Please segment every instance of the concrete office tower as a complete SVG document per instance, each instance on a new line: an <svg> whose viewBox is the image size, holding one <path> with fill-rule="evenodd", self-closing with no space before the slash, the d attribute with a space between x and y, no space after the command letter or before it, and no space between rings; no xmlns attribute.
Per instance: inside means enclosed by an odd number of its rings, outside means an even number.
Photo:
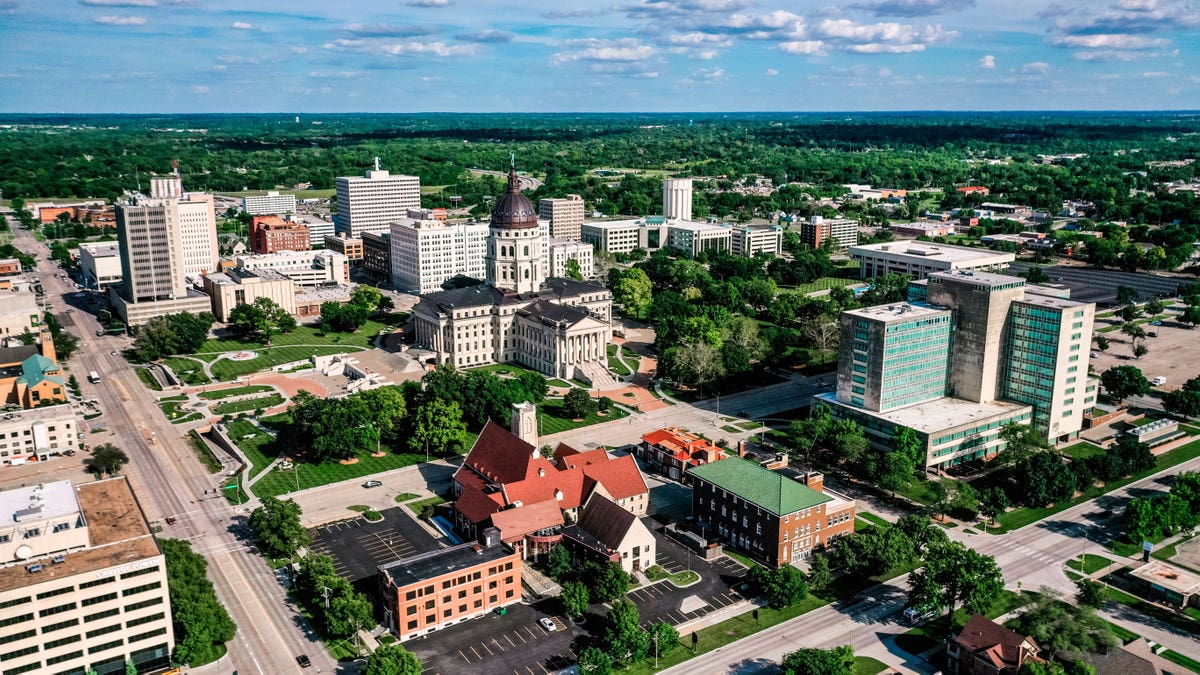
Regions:
<svg viewBox="0 0 1200 675"><path fill-rule="evenodd" d="M667 218L688 221L692 220L692 214L693 192L692 179L663 179L663 215Z"/></svg>
<svg viewBox="0 0 1200 675"><path fill-rule="evenodd" d="M547 199L540 200L539 205L540 218L549 220L551 237L580 241L585 212L584 202L581 196L569 193L565 198Z"/></svg>
<svg viewBox="0 0 1200 675"><path fill-rule="evenodd" d="M369 170L363 176L341 177L336 179L337 230L355 238L365 231L380 233L387 231L391 222L407 217L408 209L420 209L420 181L417 176L401 175L391 175L388 171L379 169L379 159L375 158L374 170Z"/></svg>
<svg viewBox="0 0 1200 675"><path fill-rule="evenodd" d="M1095 304L1030 293L1023 298L1012 301L1007 339L1007 356L1004 361L1003 397L1033 406L1033 426L1044 432L1051 441L1072 437L1081 431L1084 413L1093 407L1096 395L1096 381L1088 379L1088 356L1092 333Z"/></svg>
<svg viewBox="0 0 1200 675"><path fill-rule="evenodd" d="M536 212L531 201L522 194L515 168L510 167L507 193L496 203L490 223L486 258L487 282L499 289L508 289L519 293L532 293L540 288L546 274L546 264L542 249L543 242Z"/></svg>
<svg viewBox="0 0 1200 675"><path fill-rule="evenodd" d="M840 317L839 363L849 367L839 367L837 382L837 399L856 407L877 412L884 412L946 396L951 336L951 311L903 303L896 303L843 312Z"/></svg>
<svg viewBox="0 0 1200 675"><path fill-rule="evenodd" d="M243 210L251 215L271 215L294 214L296 210L296 198L294 194L281 195L278 191L270 191L265 195L243 197Z"/></svg>
<svg viewBox="0 0 1200 675"><path fill-rule="evenodd" d="M928 279L926 300L931 304L950 308L956 311L949 395L976 402L988 403L1002 396L1001 377L1002 356L1006 345L1006 329L1010 305L1025 295L1025 280L1016 277L982 272L966 272L955 274L933 274Z"/></svg>
<svg viewBox="0 0 1200 675"><path fill-rule="evenodd" d="M152 198L163 199L173 198L177 199L183 196L181 177L176 166L172 173L165 175L151 174L150 182L151 191L150 195Z"/></svg>
<svg viewBox="0 0 1200 675"><path fill-rule="evenodd" d="M178 201L178 226L184 276L190 279L197 279L202 275L215 270L219 258L213 195L197 193L186 193Z"/></svg>
<svg viewBox="0 0 1200 675"><path fill-rule="evenodd" d="M487 276L485 260L489 230L487 223L447 223L442 221L405 219L391 225L390 244L391 277L393 286L398 290L422 294L438 292L444 282L459 275L481 280Z"/></svg>
<svg viewBox="0 0 1200 675"><path fill-rule="evenodd" d="M183 298L187 295L186 276L183 261L183 252L179 229L179 205L175 199L148 199L132 205L116 205L118 236L125 298L134 303Z"/></svg>

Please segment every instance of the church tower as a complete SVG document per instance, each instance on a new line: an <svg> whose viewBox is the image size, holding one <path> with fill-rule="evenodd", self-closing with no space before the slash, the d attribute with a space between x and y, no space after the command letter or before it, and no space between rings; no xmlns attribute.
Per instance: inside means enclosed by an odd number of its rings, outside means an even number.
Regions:
<svg viewBox="0 0 1200 675"><path fill-rule="evenodd" d="M538 438L537 415L536 406L528 401L517 404L512 404L512 412L511 433L535 448L534 456L537 456Z"/></svg>
<svg viewBox="0 0 1200 675"><path fill-rule="evenodd" d="M486 281L498 289L512 290L518 293L530 293L539 289L545 278L536 209L530 200L521 193L519 182L514 166L510 166L507 193L497 202L492 215L486 255Z"/></svg>

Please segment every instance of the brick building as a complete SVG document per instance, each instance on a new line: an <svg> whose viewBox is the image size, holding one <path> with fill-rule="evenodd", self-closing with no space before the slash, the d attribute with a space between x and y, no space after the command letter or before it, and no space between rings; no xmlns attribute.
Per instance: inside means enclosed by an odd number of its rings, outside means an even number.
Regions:
<svg viewBox="0 0 1200 675"><path fill-rule="evenodd" d="M1016 675L1027 661L1043 663L1038 656L1039 648L1034 640L1006 628L979 614L974 614L962 630L947 646L948 672L954 675Z"/></svg>
<svg viewBox="0 0 1200 675"><path fill-rule="evenodd" d="M333 251L343 254L347 259L351 267L358 267L362 265L364 252L363 247L363 241L361 237L347 237L344 232L339 232L337 235L325 237L324 248Z"/></svg>
<svg viewBox="0 0 1200 675"><path fill-rule="evenodd" d="M481 616L495 609L520 602L522 598L522 560L519 554L499 541L494 529L482 544L467 543L402 559L380 566L378 570L385 625L403 641L430 633L439 629Z"/></svg>
<svg viewBox="0 0 1200 675"><path fill-rule="evenodd" d="M807 558L815 548L826 545L831 539L852 532L856 508L853 501L824 491L822 474L810 473L802 477L808 485L738 457L730 457L724 460L689 468L693 486L693 514L700 525L709 533L766 565L777 567Z"/></svg>
<svg viewBox="0 0 1200 675"><path fill-rule="evenodd" d="M250 249L255 254L270 254L285 250L296 251L311 250L310 234L307 226L301 223L284 219L275 215L259 215L252 218L249 229Z"/></svg>
<svg viewBox="0 0 1200 675"><path fill-rule="evenodd" d="M644 434L637 452L649 469L677 480L685 480L688 468L726 459L724 450L705 439L679 428L669 427Z"/></svg>

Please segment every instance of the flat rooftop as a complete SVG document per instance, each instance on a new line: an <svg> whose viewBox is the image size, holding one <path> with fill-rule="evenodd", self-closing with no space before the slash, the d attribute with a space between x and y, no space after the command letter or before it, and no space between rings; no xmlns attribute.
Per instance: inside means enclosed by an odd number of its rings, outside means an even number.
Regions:
<svg viewBox="0 0 1200 675"><path fill-rule="evenodd" d="M1129 573L1138 578L1167 590L1185 595L1200 591L1200 575L1170 564L1164 561L1154 560Z"/></svg>
<svg viewBox="0 0 1200 675"><path fill-rule="evenodd" d="M50 556L0 568L0 593L24 587L114 567L125 566L162 555L153 537L147 535L116 545L111 545L63 554L63 563L53 563ZM35 573L28 572L26 565L42 563L42 571Z"/></svg>
<svg viewBox="0 0 1200 675"><path fill-rule="evenodd" d="M950 280L954 282L991 287L1015 284L1025 285L1025 279L1021 277L983 271L959 270L953 270L942 272L936 272L929 275L929 280L940 279Z"/></svg>
<svg viewBox="0 0 1200 675"><path fill-rule="evenodd" d="M834 392L816 395L824 402L852 409L890 423L908 427L922 433L931 434L973 423L1016 414L1024 410L1031 411L1031 406L1001 401L979 403L951 397L945 397L882 413L871 411L846 404L837 400Z"/></svg>
<svg viewBox="0 0 1200 675"><path fill-rule="evenodd" d="M86 249L94 257L112 257L119 256L119 252L118 243L114 241L112 242L98 242L84 243L80 245L80 249Z"/></svg>
<svg viewBox="0 0 1200 675"><path fill-rule="evenodd" d="M512 555L512 550L503 545L494 545L486 548L472 542L398 560L379 567L380 572L387 574L396 586L402 587L453 572L498 561Z"/></svg>
<svg viewBox="0 0 1200 675"><path fill-rule="evenodd" d="M151 534L149 527L129 485L124 476L76 486L78 499L89 529L89 543L93 548Z"/></svg>
<svg viewBox="0 0 1200 675"><path fill-rule="evenodd" d="M1037 293L1031 293L1026 295L1023 299L1014 301L1016 303L1053 308L1075 308L1095 304L1072 300L1067 298Z"/></svg>
<svg viewBox="0 0 1200 675"><path fill-rule="evenodd" d="M29 520L55 518L80 512L80 504L71 481L63 480L42 484L17 488L0 492L0 518L5 524Z"/></svg>
<svg viewBox="0 0 1200 675"><path fill-rule="evenodd" d="M31 423L35 421L51 421L74 420L76 415L69 404L63 404L38 408L14 410L0 414L0 426L18 422L23 423Z"/></svg>
<svg viewBox="0 0 1200 675"><path fill-rule="evenodd" d="M936 308L926 305L901 302L874 306L853 310L846 311L842 314L865 318L877 321L890 321L902 319L906 320L921 317L933 316L943 314L949 314L950 310L942 308Z"/></svg>
<svg viewBox="0 0 1200 675"><path fill-rule="evenodd" d="M1011 261L1015 260L1015 254L998 252L992 250L914 241L903 241L861 245L850 247L849 251L851 255L857 254L861 255L884 254L916 256L955 263L966 263L984 260Z"/></svg>

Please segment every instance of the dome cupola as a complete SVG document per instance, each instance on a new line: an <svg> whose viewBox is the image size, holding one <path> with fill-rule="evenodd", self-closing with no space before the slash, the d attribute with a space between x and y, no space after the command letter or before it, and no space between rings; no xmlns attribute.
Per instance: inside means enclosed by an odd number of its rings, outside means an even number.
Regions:
<svg viewBox="0 0 1200 675"><path fill-rule="evenodd" d="M532 202L522 194L514 165L510 167L508 179L508 189L504 196L497 203L492 213L491 224L492 228L515 229L537 228L538 224L538 213Z"/></svg>

